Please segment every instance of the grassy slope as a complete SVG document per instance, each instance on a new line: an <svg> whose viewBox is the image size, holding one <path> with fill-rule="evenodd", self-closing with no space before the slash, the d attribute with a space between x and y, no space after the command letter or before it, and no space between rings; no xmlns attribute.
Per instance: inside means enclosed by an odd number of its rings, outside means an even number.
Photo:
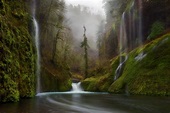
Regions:
<svg viewBox="0 0 170 113"><path fill-rule="evenodd" d="M122 76L114 82L113 81L114 76L116 68L117 68L119 59L118 57L113 59L111 65L112 67L112 71L107 74L103 75L105 76L100 75L100 76L97 75L93 77L85 79L82 83L83 88L86 90L91 91L108 91L112 93L123 93L127 92L131 94L155 95L170 95L170 85L169 87L170 81L170 77L169 79L170 73L170 34L167 34L141 47L137 48L131 52L129 54L128 59L124 68ZM142 52L143 52L148 55L139 61L135 60L136 55L137 56ZM103 90L102 90L102 86L104 87Z"/></svg>

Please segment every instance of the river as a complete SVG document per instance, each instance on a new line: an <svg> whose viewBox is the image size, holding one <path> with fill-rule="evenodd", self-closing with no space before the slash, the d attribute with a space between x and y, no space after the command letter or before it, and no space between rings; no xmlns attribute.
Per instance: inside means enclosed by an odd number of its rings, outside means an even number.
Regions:
<svg viewBox="0 0 170 113"><path fill-rule="evenodd" d="M162 97L142 96L122 95L111 94L105 93L97 93L80 91L80 92L75 91L72 91L68 92L56 92L42 93L38 94L35 98L31 99L24 99L17 103L12 103L0 104L0 113L170 113L170 97Z"/></svg>

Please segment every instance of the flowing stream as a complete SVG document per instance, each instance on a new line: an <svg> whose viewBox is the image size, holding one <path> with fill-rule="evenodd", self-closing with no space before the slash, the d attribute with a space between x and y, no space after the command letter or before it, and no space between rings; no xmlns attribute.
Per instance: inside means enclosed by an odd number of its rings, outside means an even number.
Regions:
<svg viewBox="0 0 170 113"><path fill-rule="evenodd" d="M0 104L0 113L170 113L170 98L168 97L156 97L136 96L115 95L109 94L101 94L97 93L89 94L83 93L85 94L73 93L62 93L64 94L58 93L47 93L45 94L37 97L33 99L29 99L23 100L22 101L18 103L14 103Z"/></svg>
<svg viewBox="0 0 170 113"><path fill-rule="evenodd" d="M140 96L136 96L118 95L105 93L89 92L82 91L80 87L80 83L73 83L72 86L73 86L73 90L68 92L53 92L39 93L35 98L22 100L20 102L16 103L12 103L0 104L0 113L170 113L170 97L158 97Z"/></svg>

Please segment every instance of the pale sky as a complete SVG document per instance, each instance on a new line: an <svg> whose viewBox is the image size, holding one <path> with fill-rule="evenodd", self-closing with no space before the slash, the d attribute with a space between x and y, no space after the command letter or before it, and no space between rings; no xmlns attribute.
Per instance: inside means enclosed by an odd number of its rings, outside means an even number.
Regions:
<svg viewBox="0 0 170 113"><path fill-rule="evenodd" d="M98 11L103 15L104 15L104 9L102 8L103 6L102 1L104 0L65 0L66 4L78 5L78 4L82 5L87 6L94 9Z"/></svg>
<svg viewBox="0 0 170 113"><path fill-rule="evenodd" d="M91 11L91 13L97 14L101 15L100 18L92 18L84 17L84 19L80 18L82 17L78 15L74 12L71 12L67 11L66 13L66 17L69 21L70 22L69 25L72 30L74 38L76 39L76 42L81 43L79 42L83 40L83 25L86 26L87 30L86 34L89 39L88 38L90 48L96 50L97 48L96 42L97 40L97 32L99 28L101 21L105 19L105 15L102 2L104 0L65 0L66 5L68 5L73 4L71 5L75 6L79 5L89 7L88 11Z"/></svg>

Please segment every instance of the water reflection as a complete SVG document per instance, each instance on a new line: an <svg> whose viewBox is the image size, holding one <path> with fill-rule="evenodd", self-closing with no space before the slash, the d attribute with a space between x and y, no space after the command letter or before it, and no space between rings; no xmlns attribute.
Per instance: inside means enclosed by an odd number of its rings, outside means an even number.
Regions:
<svg viewBox="0 0 170 113"><path fill-rule="evenodd" d="M0 104L0 113L170 113L170 97L157 97L137 96L115 95L104 93L105 94L99 93L92 93L88 92L82 93L67 93L69 92L62 93L58 93L54 92L52 93L44 93L40 94L33 99L28 99L20 101L22 102L16 103Z"/></svg>

